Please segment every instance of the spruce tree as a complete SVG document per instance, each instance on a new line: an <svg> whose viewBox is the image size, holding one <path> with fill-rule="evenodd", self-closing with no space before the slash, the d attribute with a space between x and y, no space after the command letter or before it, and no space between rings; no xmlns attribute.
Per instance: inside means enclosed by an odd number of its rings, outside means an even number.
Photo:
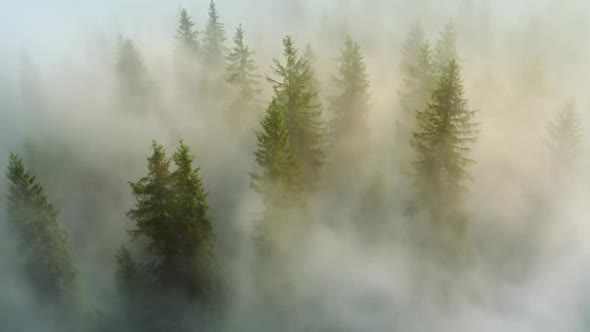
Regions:
<svg viewBox="0 0 590 332"><path fill-rule="evenodd" d="M446 24L441 32L434 49L434 64L438 75L442 75L442 72L451 60L459 61L456 45L457 34L456 31L455 26L452 20L448 20L450 21Z"/></svg>
<svg viewBox="0 0 590 332"><path fill-rule="evenodd" d="M227 55L228 66L226 68L226 81L236 90L237 94L230 108L232 113L232 117L236 123L242 123L244 121L255 106L256 98L260 92L258 79L259 75L256 74L257 68L255 61L252 57L254 53L244 43L244 30L240 24L236 30L235 35L233 39L234 45Z"/></svg>
<svg viewBox="0 0 590 332"><path fill-rule="evenodd" d="M348 36L338 59L337 73L333 78L334 85L338 90L338 94L330 99L330 103L333 119L331 123L331 130L334 147L341 153L340 157L347 157L346 161L351 163L358 159L362 149L366 147L369 135L367 122L369 97L369 83L368 76L359 44L354 41L352 37ZM340 164L344 168L347 164Z"/></svg>
<svg viewBox="0 0 590 332"><path fill-rule="evenodd" d="M148 158L148 175L134 183L130 183L137 205L127 213L136 224L137 228L129 232L133 238L144 237L148 242L147 250L154 258L152 268L148 269L158 284L167 290L179 291L190 299L204 299L205 294L212 290L213 255L212 241L213 230L207 215L207 195L204 189L197 169L192 168L193 158L188 147L181 142L172 159L177 168L174 172L170 171L170 160L166 155L163 147L154 142L152 156Z"/></svg>
<svg viewBox="0 0 590 332"><path fill-rule="evenodd" d="M464 96L462 81L460 74L460 68L456 61L452 60L443 70L427 107L417 113L417 129L414 133L412 144L416 151L415 171L417 190L420 197L434 216L443 219L450 213L455 213L459 207L461 195L464 191L466 182L470 177L467 166L475 161L468 158L470 150L470 144L475 142L477 133L476 125L473 121L474 112L468 108L468 103Z"/></svg>
<svg viewBox="0 0 590 332"><path fill-rule="evenodd" d="M252 188L261 195L266 206L273 208L280 209L293 205L294 199L301 193L302 189L299 168L295 162L294 155L289 142L289 133L284 106L275 98L268 106L265 117L261 121L261 130L256 134L257 138L257 149L254 154L256 158L256 162L261 170L260 172L251 174L252 182Z"/></svg>
<svg viewBox="0 0 590 332"><path fill-rule="evenodd" d="M580 153L582 144L582 128L580 122L580 118L573 101L569 101L559 113L556 119L549 124L548 130L549 138L547 143L547 147L549 151L551 172L555 179L561 179L574 173L576 169L576 163Z"/></svg>
<svg viewBox="0 0 590 332"><path fill-rule="evenodd" d="M273 87L277 100L285 109L287 127L289 131L289 143L294 154L295 161L300 167L306 191L313 191L319 178L319 172L324 159L323 146L325 142L325 134L322 121L321 106L317 102L318 91L313 88L313 78L311 74L311 69L306 59L298 56L297 50L294 46L292 38L288 36L283 39L285 64L281 64L279 60L275 59L273 69L277 79L267 78Z"/></svg>
<svg viewBox="0 0 590 332"><path fill-rule="evenodd" d="M147 74L147 70L143 62L142 56L136 46L131 39L126 38L119 41L118 57L116 65L116 71L118 83L121 107L130 112L142 113L147 111L146 109L150 107L153 90Z"/></svg>
<svg viewBox="0 0 590 332"><path fill-rule="evenodd" d="M148 239L148 251L158 257L171 257L174 253L175 249L175 245L173 240L175 236L169 226L173 224L174 220L174 191L170 169L170 160L166 157L164 148L155 142L152 143L153 153L148 159L148 175L142 178L137 183L130 183L132 193L136 200L135 208L129 210L127 214L131 220L135 222L137 228L129 232L134 240L142 236Z"/></svg>
<svg viewBox="0 0 590 332"><path fill-rule="evenodd" d="M217 12L216 6L213 0L211 0L209 5L208 16L209 16L207 25L204 32L204 54L206 63L210 66L218 67L218 66L222 65L224 58L224 48L223 44L225 40L225 34L224 25L219 20L219 15Z"/></svg>
<svg viewBox="0 0 590 332"><path fill-rule="evenodd" d="M185 284L184 290L193 296L209 294L214 288L212 281L215 265L213 243L214 234L212 225L208 217L207 193L203 185L199 172L199 168L193 168L194 157L190 153L190 148L181 141L177 149L172 156L176 169L172 174L172 183L174 191L174 224L170 226L175 235L175 246L174 261L169 270L175 271L171 276L171 282Z"/></svg>
<svg viewBox="0 0 590 332"><path fill-rule="evenodd" d="M43 189L31 172L26 170L22 161L17 155L11 154L7 171L9 186L7 213L7 220L17 234L23 259L24 273L30 284L41 301L64 301L63 304L68 304L72 297L77 273L73 265L66 233L57 223L58 212L49 201Z"/></svg>
<svg viewBox="0 0 590 332"><path fill-rule="evenodd" d="M416 22L410 30L402 48L402 59L400 65L400 69L402 70L402 74L407 77L412 75L414 69L417 65L417 60L425 43L427 43L425 33L420 23Z"/></svg>
<svg viewBox="0 0 590 332"><path fill-rule="evenodd" d="M179 26L177 30L176 38L182 50L193 56L198 55L200 48L198 30L194 29L195 24L192 20L186 9L183 8L180 13Z"/></svg>
<svg viewBox="0 0 590 332"><path fill-rule="evenodd" d="M403 90L398 93L400 97L401 113L398 118L398 129L399 139L405 142L411 136L411 132L415 126L416 112L422 110L426 107L436 83L436 76L434 62L431 50L428 42L426 40L420 47L412 64L404 70L404 83Z"/></svg>

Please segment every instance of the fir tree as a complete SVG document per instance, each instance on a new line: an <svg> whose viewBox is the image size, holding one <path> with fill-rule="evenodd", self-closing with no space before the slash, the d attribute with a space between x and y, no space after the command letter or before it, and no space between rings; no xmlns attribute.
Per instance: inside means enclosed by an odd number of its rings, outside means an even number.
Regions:
<svg viewBox="0 0 590 332"><path fill-rule="evenodd" d="M137 183L129 183L132 189L132 193L136 200L135 208L130 210L127 214L136 225L137 229L129 231L133 239L143 236L148 239L148 249L154 256L161 257L171 257L176 249L173 241L174 235L169 225L173 224L174 213L173 209L174 201L174 191L170 169L170 160L166 157L164 148L154 141L152 144L153 152L152 156L148 158L148 175L142 178Z"/></svg>
<svg viewBox="0 0 590 332"><path fill-rule="evenodd" d="M366 68L360 48L360 45L348 36L338 59L337 73L333 78L334 85L338 90L338 94L331 99L331 108L334 117L331 123L331 128L334 144L342 150L344 156L348 156L348 158L357 159L361 151L367 144L369 134L368 129L367 119L369 96L368 90L369 86L368 76L366 72Z"/></svg>
<svg viewBox="0 0 590 332"><path fill-rule="evenodd" d="M31 172L26 170L22 160L17 156L11 153L7 172L7 176L9 184L8 207L7 219L17 234L24 263L25 274L36 293L42 300L51 301L59 299L67 302L61 302L67 304L72 298L77 273L73 265L66 233L59 226L57 220L58 212L49 201L43 189Z"/></svg>
<svg viewBox="0 0 590 332"><path fill-rule="evenodd" d="M252 180L252 187L257 193L261 194L266 205L280 209L293 204L293 197L296 197L302 191L299 168L294 159L294 155L289 143L289 132L287 127L286 116L284 107L277 99L273 99L267 109L266 114L261 123L261 130L256 134L257 138L257 149L255 153L256 161L262 172L251 174Z"/></svg>
<svg viewBox="0 0 590 332"><path fill-rule="evenodd" d="M402 60L400 66L403 75L407 77L411 76L417 65L417 62L423 47L427 42L424 30L419 22L416 22L413 26L409 32L405 42L402 48Z"/></svg>
<svg viewBox="0 0 590 332"><path fill-rule="evenodd" d="M181 141L172 158L177 168L172 174L172 182L175 196L174 215L174 224L170 226L174 228L176 250L174 254L175 261L170 270L177 270L171 277L173 282L177 284L182 282L186 283L185 290L194 296L209 293L214 287L211 283L214 270L213 228L207 214L208 210L207 195L199 173L199 168L193 168L194 157L190 154L190 149Z"/></svg>
<svg viewBox="0 0 590 332"><path fill-rule="evenodd" d="M127 109L132 112L145 112L146 108L150 107L150 101L153 91L147 75L147 70L144 65L142 57L139 51L131 39L127 38L120 41L116 66L116 72L119 85L119 90L121 105L124 109Z"/></svg>
<svg viewBox="0 0 590 332"><path fill-rule="evenodd" d="M242 123L245 117L241 114L234 114L238 112L248 113L254 106L256 97L260 92L258 78L260 77L256 73L257 67L255 62L252 57L254 53L244 43L244 31L239 24L233 39L234 43L234 47L228 52L227 57L228 65L226 69L226 81L237 90L237 96L232 104L231 108L237 123Z"/></svg>
<svg viewBox="0 0 590 332"><path fill-rule="evenodd" d="M424 42L420 47L416 55L414 62L410 67L406 67L407 71L404 70L404 84L403 91L399 92L401 108L402 112L398 119L398 129L399 139L406 142L410 135L411 131L415 126L416 112L422 110L426 107L433 90L436 82L435 76L435 68L432 53L428 42Z"/></svg>
<svg viewBox="0 0 590 332"><path fill-rule="evenodd" d="M295 248L302 243L307 226L306 219L304 215L305 203L301 181L300 171L290 147L289 131L287 126L285 109L275 98L270 104L261 123L261 129L257 134L257 148L254 154L260 170L256 173L251 174L251 187L260 194L264 203L264 210L257 224L257 232L256 241L259 251L259 257L264 259L275 268L275 282L281 282L284 276L278 276L280 268L274 264L281 264L289 254L294 252Z"/></svg>
<svg viewBox="0 0 590 332"><path fill-rule="evenodd" d="M204 189L197 169L192 168L193 158L188 147L181 142L172 159L176 166L176 171L170 172L170 160L166 155L163 147L154 142L152 156L148 158L148 175L136 183L131 183L132 192L137 201L135 208L129 211L128 215L136 224L137 228L129 233L135 238L142 236L148 240L148 250L154 258L153 268L149 269L158 284L169 290L178 291L192 299L201 298L211 290L211 278L213 259L212 239L213 235L212 227L207 215L207 195Z"/></svg>
<svg viewBox="0 0 590 332"><path fill-rule="evenodd" d="M223 44L225 40L225 34L224 25L219 20L219 14L217 13L216 6L213 0L210 0L209 9L208 13L209 17L207 25L204 32L204 53L206 64L217 67L222 64L224 57L224 48Z"/></svg>
<svg viewBox="0 0 590 332"><path fill-rule="evenodd" d="M295 160L301 170L304 183L306 190L313 190L319 178L319 171L324 159L324 153L322 149L325 134L322 122L321 106L317 102L318 91L313 89L313 78L311 74L311 69L306 59L298 56L297 51L290 36L283 38L285 63L281 63L275 59L273 69L277 79L267 78L272 83L277 100L284 108L286 115L286 121L289 132L289 143L293 151Z"/></svg>
<svg viewBox="0 0 590 332"><path fill-rule="evenodd" d="M582 139L582 128L580 122L580 117L577 111L574 102L570 101L564 107L555 120L549 124L548 132L549 138L547 145L551 160L550 165L552 173L556 179L560 179L573 173L576 168L576 162L581 151Z"/></svg>
<svg viewBox="0 0 590 332"><path fill-rule="evenodd" d="M456 45L457 34L456 31L455 26L452 20L449 20L441 32L434 49L434 64L438 75L442 75L442 72L446 67L451 60L459 61Z"/></svg>
<svg viewBox="0 0 590 332"><path fill-rule="evenodd" d="M469 110L464 94L458 63L454 59L444 69L432 94L431 101L425 109L417 113L417 127L412 143L416 151L415 172L417 189L423 201L432 213L436 216L443 219L446 214L455 212L459 205L461 196L465 188L465 182L471 178L466 167L473 162L468 156L470 149L469 145L475 141L477 132L476 125L473 121L474 111Z"/></svg>
<svg viewBox="0 0 590 332"><path fill-rule="evenodd" d="M180 47L186 52L194 56L195 56L199 53L200 47L198 36L198 30L194 29L195 24L192 20L186 9L183 8L180 13L179 26L177 30L176 37Z"/></svg>

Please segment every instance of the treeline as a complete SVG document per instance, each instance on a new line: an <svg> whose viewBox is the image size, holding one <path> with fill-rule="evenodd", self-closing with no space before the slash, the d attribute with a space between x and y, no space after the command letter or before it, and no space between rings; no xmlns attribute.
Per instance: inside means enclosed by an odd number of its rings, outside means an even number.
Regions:
<svg viewBox="0 0 590 332"><path fill-rule="evenodd" d="M176 35L177 48L176 71L178 97L187 108L196 110L206 97L208 103L222 103L227 112L226 121L236 128L247 127L246 122L262 112L256 135L256 147L252 154L258 168L250 174L252 190L259 195L264 207L255 217L256 233L253 240L256 246L255 279L261 290L261 305L273 319L288 319L291 286L296 282L288 267L303 249L314 219L311 206L318 197L343 195L353 188L354 177L359 174L369 153L370 129L367 118L371 103L370 82L361 47L351 36L347 37L338 56L331 85L336 92L323 103L310 45L301 53L292 37L287 36L282 40L283 56L273 61L272 74L265 78L274 94L265 109L261 99L262 80L251 49L245 44L245 30L240 26L236 29L231 48L225 49L225 28L211 0L208 23L199 31L187 10L181 10ZM219 330L223 328L224 303L232 299L231 288L223 277L224 269L216 254L216 223L208 214L208 195L196 161L188 145L181 141L171 154L154 141L145 176L128 185L136 203L126 212L130 222L129 243L122 245L114 255L118 301L115 308L86 308L77 293L79 277L65 232L58 224L58 211L51 203L41 185L17 155L11 155L6 175L8 180L7 221L18 237L23 274L41 303L48 303L60 316L60 323L85 322L100 331L152 331ZM467 232L470 216L464 209L463 199L470 182L471 149L479 136L476 115L465 96L454 26L450 21L442 30L435 43L431 45L419 23L412 28L402 49L400 102L392 148L400 168L407 169L411 187L389 188L387 192L404 191L404 218L409 219L411 242L424 258L456 271L466 264L471 252ZM151 80L138 48L132 40L124 38L120 40L116 69L119 85L119 107L130 113L160 112L162 107L155 82ZM550 127L549 146L556 170L566 176L578 153L581 130L577 114L571 102ZM377 234L382 224L391 222L375 209L385 209L398 195L379 195L369 198L370 214L358 211L357 223L366 224L373 217Z"/></svg>

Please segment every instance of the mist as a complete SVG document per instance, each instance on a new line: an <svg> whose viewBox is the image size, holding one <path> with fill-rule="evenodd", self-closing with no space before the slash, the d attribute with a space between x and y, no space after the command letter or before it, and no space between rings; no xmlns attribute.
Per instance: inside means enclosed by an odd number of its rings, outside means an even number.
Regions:
<svg viewBox="0 0 590 332"><path fill-rule="evenodd" d="M32 1L0 3L0 165L7 168L11 152L19 155L58 212L57 222L66 234L76 272L76 310L37 296L23 267L23 248L10 217L9 180L1 177L0 225L0 331L230 331L586 331L590 325L590 248L589 225L590 177L588 100L590 44L590 1L522 0L515 1L433 0L214 1L225 32L224 55L234 46L232 38L239 23L244 29L244 41L253 52L259 89L249 105L238 103L239 119L231 118L237 92L226 86L225 62L219 72L179 51L177 32L181 9L186 9L202 39L208 20L209 1L84 1ZM334 117L331 101L339 92L335 79L340 52L349 35L360 47L367 75L366 138L346 141L339 164L330 159L330 143L313 191L305 192L305 209L276 218L284 226L277 231L273 249L260 244L261 224L269 203L254 187L252 174L263 173L254 154L269 103L279 95L268 78L277 80L275 58L283 65L283 37L291 36L300 57L309 45L322 123L328 128ZM219 290L212 303L185 303L182 296L145 297L143 305L169 304L174 314L130 316L117 281L116 251L124 244L139 262L151 259L144 239L131 240L128 231L137 227L127 214L137 204L130 185L145 177L153 139L171 156L181 139L190 149L207 195L207 219L212 223ZM441 217L423 212L427 204L417 198L412 133L401 135L398 123L410 123L402 108L407 78L402 67L404 42L417 22L433 49L449 21L455 26L457 57L466 100L477 124L477 139L469 147L469 179L459 207L466 222L457 253L448 254L438 247L447 237ZM129 39L141 55L148 91L137 104L123 104L132 95L122 88L117 70L124 41ZM569 102L573 106L580 135L557 129ZM563 147L551 145L557 134L575 136L575 155L561 155ZM188 82L190 89L183 91L181 82ZM365 125L351 126L350 133Z"/></svg>

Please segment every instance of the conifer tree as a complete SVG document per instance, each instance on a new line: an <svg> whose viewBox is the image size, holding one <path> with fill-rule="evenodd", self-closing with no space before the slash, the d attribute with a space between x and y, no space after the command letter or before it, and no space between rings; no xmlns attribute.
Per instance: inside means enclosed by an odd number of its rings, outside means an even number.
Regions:
<svg viewBox="0 0 590 332"><path fill-rule="evenodd" d="M226 69L226 81L237 90L237 95L230 108L237 123L243 123L246 114L235 114L238 113L250 113L255 104L257 95L260 93L259 83L258 81L259 75L256 74L257 67L255 62L252 57L254 53L244 43L244 31L241 25L239 25L233 39L234 43L234 47L228 52L227 57L228 65Z"/></svg>
<svg viewBox="0 0 590 332"><path fill-rule="evenodd" d="M453 60L459 61L456 45L457 34L456 31L455 26L452 20L449 20L441 32L434 49L434 64L436 69L437 75L442 75L442 72L449 62Z"/></svg>
<svg viewBox="0 0 590 332"><path fill-rule="evenodd" d="M257 149L255 153L256 161L262 172L251 174L252 180L252 187L257 193L261 194L266 205L280 209L293 204L293 198L297 196L302 190L300 179L300 171L294 159L294 154L290 146L289 139L289 131L287 127L286 116L284 106L275 98L268 106L265 117L261 121L261 130L256 134L257 138Z"/></svg>
<svg viewBox="0 0 590 332"><path fill-rule="evenodd" d="M436 82L436 76L434 62L429 43L426 41L420 46L413 64L409 65L404 73L404 84L403 91L399 92L401 108L402 112L399 117L398 129L401 136L400 139L406 142L411 131L415 126L416 112L425 108L430 98Z"/></svg>
<svg viewBox="0 0 590 332"><path fill-rule="evenodd" d="M172 181L175 197L173 230L175 237L175 261L170 269L177 272L171 275L174 283L185 282L185 291L192 295L204 295L212 291L215 286L211 284L214 271L213 228L207 214L208 212L207 194L199 174L199 168L193 168L194 157L190 153L190 149L181 141L172 158L177 168L172 174Z"/></svg>
<svg viewBox="0 0 590 332"><path fill-rule="evenodd" d="M146 108L150 107L150 101L153 91L141 54L131 39L126 38L119 41L118 57L116 65L116 72L119 85L119 90L121 105L124 109L128 109L131 112L146 112Z"/></svg>
<svg viewBox="0 0 590 332"><path fill-rule="evenodd" d="M210 0L208 15L209 16L207 25L204 32L204 54L206 63L211 66L217 67L223 64L224 57L224 48L223 44L225 40L225 32L224 25L219 20L219 15L217 12L216 6L213 0Z"/></svg>
<svg viewBox="0 0 590 332"><path fill-rule="evenodd" d="M352 37L348 36L338 59L338 63L337 72L333 79L335 86L338 90L338 94L330 99L330 103L334 118L331 123L331 131L335 146L341 152L341 157L348 157L347 161L352 163L354 159L360 158L359 153L367 144L369 134L368 129L367 119L369 96L368 90L369 86L368 76L359 44L354 41ZM341 164L340 167L345 167L345 164Z"/></svg>
<svg viewBox="0 0 590 332"><path fill-rule="evenodd" d="M461 195L465 188L465 182L471 178L466 167L474 161L468 158L471 143L475 142L477 131L473 118L475 112L469 109L467 101L464 97L460 68L454 59L444 69L432 94L431 101L425 109L417 113L417 129L414 133L412 144L416 152L415 171L417 190L422 200L431 212L438 218L442 218L449 213L455 213L459 206Z"/></svg>
<svg viewBox="0 0 590 332"><path fill-rule="evenodd" d="M313 190L319 177L319 171L324 159L323 145L325 140L325 135L322 121L321 106L317 101L318 91L314 90L311 69L306 59L298 56L291 37L287 36L283 39L285 64L281 64L279 60L275 59L273 69L277 79L267 78L272 85L278 102L282 105L286 114L286 121L289 132L289 143L294 154L295 162L300 166L305 190Z"/></svg>
<svg viewBox="0 0 590 332"><path fill-rule="evenodd" d="M424 30L419 22L416 22L410 30L402 48L402 60L400 66L403 75L407 77L412 75L414 69L417 65L417 60L420 54L423 47L427 42Z"/></svg>
<svg viewBox="0 0 590 332"><path fill-rule="evenodd" d="M186 52L194 56L198 54L200 50L199 38L199 34L198 30L194 29L195 24L192 20L186 9L183 8L180 13L179 26L177 30L176 37L180 47Z"/></svg>
<svg viewBox="0 0 590 332"><path fill-rule="evenodd" d="M265 259L267 263L274 265L272 262L279 264L300 244L307 228L306 218L304 216L305 202L301 180L300 169L295 160L293 151L291 150L289 134L284 107L278 100L274 99L267 108L266 114L261 123L261 128L257 135L257 148L254 154L259 168L258 172L251 174L251 187L260 194L264 204L264 210L256 225L257 232L256 241L259 251L259 258ZM284 276L275 274L276 282L281 282Z"/></svg>
<svg viewBox="0 0 590 332"><path fill-rule="evenodd" d="M548 132L549 138L547 145L551 160L550 166L555 178L561 178L569 175L575 171L577 160L581 149L582 141L582 128L580 122L580 118L573 101L569 101L564 107L555 120L549 124Z"/></svg>
<svg viewBox="0 0 590 332"><path fill-rule="evenodd" d="M17 234L23 259L24 272L35 292L42 301L48 301L61 300L63 304L67 304L72 298L77 273L73 265L66 233L60 227L57 222L58 212L49 201L43 189L31 172L26 170L22 161L17 155L11 154L7 171L9 187L7 218L11 226Z"/></svg>
<svg viewBox="0 0 590 332"><path fill-rule="evenodd" d="M213 230L207 215L207 195L204 189L197 169L192 168L193 158L188 147L181 142L172 159L176 166L174 173L170 171L170 160L166 155L163 147L154 142L152 156L148 158L148 175L135 183L131 183L132 192L137 201L135 208L129 211L128 215L136 224L137 228L129 232L134 239L142 236L148 240L148 250L154 258L153 268L149 269L158 284L169 290L178 290L191 299L203 298L212 289L213 255L212 241Z"/></svg>
<svg viewBox="0 0 590 332"><path fill-rule="evenodd" d="M127 214L130 218L136 224L137 228L130 231L130 235L135 239L142 236L148 239L148 249L154 256L161 257L169 257L173 255L175 244L171 241L174 236L170 229L169 225L173 224L174 213L173 209L174 203L174 191L170 169L170 160L166 157L164 148L154 141L152 144L153 152L152 156L147 159L148 163L148 175L142 178L137 183L130 183L132 193L136 200L135 208L130 210Z"/></svg>

